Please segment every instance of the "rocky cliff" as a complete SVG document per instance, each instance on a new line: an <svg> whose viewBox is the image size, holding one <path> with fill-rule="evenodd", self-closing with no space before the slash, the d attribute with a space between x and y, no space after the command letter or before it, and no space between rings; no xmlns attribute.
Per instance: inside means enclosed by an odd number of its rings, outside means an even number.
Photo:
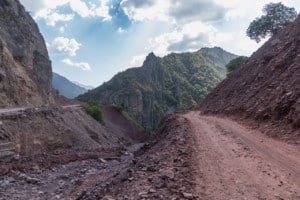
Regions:
<svg viewBox="0 0 300 200"><path fill-rule="evenodd" d="M274 36L252 55L250 59L244 63L241 67L230 74L228 78L223 81L198 107L206 113L219 113L246 117L260 122L263 121L270 122L281 127L280 135L289 135L288 127L292 127L294 131L299 137L300 119L300 27L300 15L295 22L283 30L278 34Z"/></svg>
<svg viewBox="0 0 300 200"><path fill-rule="evenodd" d="M45 105L52 102L52 88L51 84L52 76L51 62L49 59L45 43L43 38L36 24L18 0L1 0L0 3L0 80L0 108L17 106L40 105Z"/></svg>
<svg viewBox="0 0 300 200"><path fill-rule="evenodd" d="M120 73L115 76L108 82L94 89L83 95L79 96L79 100L86 101L94 99L105 105L114 105L121 108L130 113L132 117L144 127L150 130L156 128L163 116L167 113L189 109L193 107L211 91L225 76L225 70L224 66L232 59L236 56L216 47L217 48L204 48L196 52L179 54L172 53L162 58L156 56L152 53L148 55L142 67L129 69L124 72Z"/></svg>
<svg viewBox="0 0 300 200"><path fill-rule="evenodd" d="M53 151L60 150L64 151L69 150L83 151L121 146L120 141L129 143L133 141L137 138L131 138L127 141L123 134L127 133L126 131L119 134L109 130L100 124L82 110L77 101L62 100L63 106L55 105L52 94L52 72L51 65L44 40L36 24L18 0L1 0L0 3L0 161L5 158L10 158L14 155L24 155L28 156L39 153L49 153ZM56 97L58 100L63 98Z"/></svg>

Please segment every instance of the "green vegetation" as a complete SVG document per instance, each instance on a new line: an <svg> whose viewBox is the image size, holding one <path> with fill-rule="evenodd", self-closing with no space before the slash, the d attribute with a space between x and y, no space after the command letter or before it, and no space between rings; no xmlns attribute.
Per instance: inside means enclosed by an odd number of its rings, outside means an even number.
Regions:
<svg viewBox="0 0 300 200"><path fill-rule="evenodd" d="M4 78L4 77L1 73L0 76L0 83Z"/></svg>
<svg viewBox="0 0 300 200"><path fill-rule="evenodd" d="M98 87L78 97L80 101L87 101L90 99L95 99L103 105L113 105L120 108L117 108L127 113L149 132L157 127L161 119L168 113L187 110L193 108L200 101L225 77L226 73L225 65L236 56L225 51L220 48L204 48L196 52L179 54L172 53L162 58L157 57L152 53L148 55L142 67L129 69L124 72L118 74L109 81Z"/></svg>
<svg viewBox="0 0 300 200"><path fill-rule="evenodd" d="M284 27L288 25L296 19L297 15L297 13L294 8L290 8L285 6L280 2L278 3L270 3L265 5L263 9L264 15L259 18L257 18L253 21L250 24L247 30L247 34L251 39L257 41L255 42L260 42L261 40L262 39L268 36L271 36L277 33Z"/></svg>
<svg viewBox="0 0 300 200"><path fill-rule="evenodd" d="M104 123L101 110L97 102L93 100L90 100L87 104L83 106L83 108L86 112L88 114L93 117L93 118L99 122L104 125Z"/></svg>
<svg viewBox="0 0 300 200"><path fill-rule="evenodd" d="M231 73L233 71L242 65L242 64L249 58L244 56L240 56L232 60L225 66L227 71L227 74Z"/></svg>

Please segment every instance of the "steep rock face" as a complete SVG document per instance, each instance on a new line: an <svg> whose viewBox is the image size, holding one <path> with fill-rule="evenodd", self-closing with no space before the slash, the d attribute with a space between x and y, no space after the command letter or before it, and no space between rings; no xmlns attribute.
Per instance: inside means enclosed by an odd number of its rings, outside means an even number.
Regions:
<svg viewBox="0 0 300 200"><path fill-rule="evenodd" d="M200 103L199 108L205 112L214 113L225 113L225 114L242 116L253 119L270 121L274 123L279 121L280 126L284 127L292 125L295 130L299 130L300 126L300 36L300 15L292 25L291 25L272 38L266 43L256 52L238 69L230 74L228 78L223 81L205 100Z"/></svg>
<svg viewBox="0 0 300 200"><path fill-rule="evenodd" d="M52 84L51 86L52 74L51 63L49 59L48 54L44 40L36 24L18 0L2 0L0 3L0 74L0 107L26 106L31 105L44 105L52 102Z"/></svg>
<svg viewBox="0 0 300 200"><path fill-rule="evenodd" d="M224 78L225 74L224 66L232 59L236 56L216 47L217 48L205 48L193 53L189 53L177 54L173 53L163 58L156 57L153 53L149 54L144 62L142 67L129 69L124 72L118 74L108 82L97 88L83 95L79 96L79 100L86 101L94 99L105 105L114 105L122 108L133 115L131 116L144 127L147 129L155 129L164 115L175 111L191 109L194 106L202 99Z"/></svg>

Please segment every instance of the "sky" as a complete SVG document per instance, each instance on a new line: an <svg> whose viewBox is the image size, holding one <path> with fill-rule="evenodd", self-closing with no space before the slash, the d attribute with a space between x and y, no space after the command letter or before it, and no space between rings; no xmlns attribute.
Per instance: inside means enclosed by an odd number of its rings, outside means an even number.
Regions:
<svg viewBox="0 0 300 200"><path fill-rule="evenodd" d="M114 75L131 67L141 66L146 56L151 52L161 57L173 52L193 52L205 47L220 47L229 52L239 55L249 56L263 44L250 40L246 35L246 31L251 21L262 15L262 9L265 4L279 1L273 0L154 0L19 0L36 21L45 39L52 64L53 71L58 73L73 81L95 87L111 79ZM293 7L300 12L300 0L280 0L285 6Z"/></svg>

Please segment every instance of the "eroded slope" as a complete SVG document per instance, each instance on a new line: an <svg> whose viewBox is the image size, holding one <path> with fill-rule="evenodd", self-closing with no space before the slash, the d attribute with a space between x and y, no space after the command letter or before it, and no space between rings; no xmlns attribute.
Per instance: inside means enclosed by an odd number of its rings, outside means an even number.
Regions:
<svg viewBox="0 0 300 200"><path fill-rule="evenodd" d="M238 69L229 75L205 100L200 103L199 108L207 113L219 113L238 116L242 116L247 118L254 119L258 122L264 121L268 121L276 124L282 130L276 132L279 136L289 137L291 136L299 138L300 118L300 26L300 17L298 17L294 23L269 40L256 52ZM283 136L289 133L289 136Z"/></svg>
<svg viewBox="0 0 300 200"><path fill-rule="evenodd" d="M45 43L43 38L35 22L25 10L18 0L2 0L0 3L0 55L0 108L7 107L30 105L43 105L52 103L52 87L51 83L52 77L51 61L49 59Z"/></svg>

